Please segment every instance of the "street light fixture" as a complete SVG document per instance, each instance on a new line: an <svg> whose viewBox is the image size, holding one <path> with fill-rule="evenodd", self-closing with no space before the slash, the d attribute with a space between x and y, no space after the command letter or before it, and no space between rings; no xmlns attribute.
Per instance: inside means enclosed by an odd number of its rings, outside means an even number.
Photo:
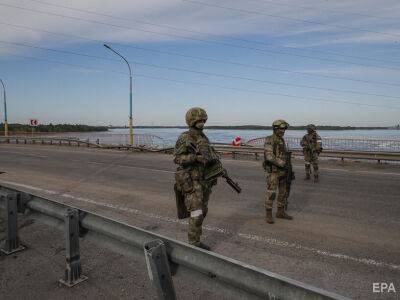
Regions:
<svg viewBox="0 0 400 300"><path fill-rule="evenodd" d="M1 78L0 81L3 87L3 91L4 107L4 112L5 134L6 138L8 135L8 130L7 113L6 96L6 91L4 83Z"/></svg>
<svg viewBox="0 0 400 300"><path fill-rule="evenodd" d="M128 66L129 70L130 78L130 94L129 113L129 135L130 145L133 146L133 130L132 111L132 74L130 65L126 58L119 53L110 46L106 44L103 44L103 46L116 54L124 60Z"/></svg>

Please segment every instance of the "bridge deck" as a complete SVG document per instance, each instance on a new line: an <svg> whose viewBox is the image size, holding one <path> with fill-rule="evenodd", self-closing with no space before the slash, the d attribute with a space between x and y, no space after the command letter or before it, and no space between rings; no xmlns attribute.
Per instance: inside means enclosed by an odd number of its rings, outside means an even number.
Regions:
<svg viewBox="0 0 400 300"><path fill-rule="evenodd" d="M243 187L243 194L237 195L222 181L213 191L204 230L204 238L212 247L214 251L318 287L347 296L366 299L373 298L372 287L373 282L394 282L396 288L400 290L400 168L395 166L361 163L326 161L321 162L321 183L303 182L302 162L295 160L295 170L298 178L293 185L289 208L290 213L296 218L292 221L279 220L273 226L264 223L264 197L265 185L264 175L259 161L249 161L225 159L224 163L230 174ZM0 175L0 180L16 187L23 187L64 202L95 211L113 218L181 240L186 240L186 224L176 220L172 187L174 166L170 155L122 152L106 150L16 145L1 145L0 150L0 165L5 174ZM389 300L391 295L384 295Z"/></svg>

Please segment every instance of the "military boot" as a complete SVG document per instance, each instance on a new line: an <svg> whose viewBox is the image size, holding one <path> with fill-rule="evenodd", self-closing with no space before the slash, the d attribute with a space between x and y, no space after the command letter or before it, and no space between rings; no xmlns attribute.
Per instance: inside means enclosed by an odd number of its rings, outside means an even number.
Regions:
<svg viewBox="0 0 400 300"><path fill-rule="evenodd" d="M305 176L304 180L309 180L310 178L311 173L311 169L310 165L306 164L305 167Z"/></svg>
<svg viewBox="0 0 400 300"><path fill-rule="evenodd" d="M277 214L276 212L276 217L279 218L290 220L294 219L293 218L293 217L289 215L285 212L284 207L278 207Z"/></svg>
<svg viewBox="0 0 400 300"><path fill-rule="evenodd" d="M317 183L319 180L319 175L318 174L314 174L314 183Z"/></svg>
<svg viewBox="0 0 400 300"><path fill-rule="evenodd" d="M266 223L273 224L274 222L272 214L272 209L267 209L266 212Z"/></svg>
<svg viewBox="0 0 400 300"><path fill-rule="evenodd" d="M211 248L207 245L201 242L200 241L199 245L196 246L205 250L210 251Z"/></svg>

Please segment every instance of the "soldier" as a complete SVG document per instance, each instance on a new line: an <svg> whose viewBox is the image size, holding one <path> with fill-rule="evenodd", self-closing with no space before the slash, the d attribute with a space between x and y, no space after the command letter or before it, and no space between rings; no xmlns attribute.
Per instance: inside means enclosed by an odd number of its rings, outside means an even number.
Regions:
<svg viewBox="0 0 400 300"><path fill-rule="evenodd" d="M188 110L186 114L186 122L189 127L189 130L181 134L176 143L174 151L174 163L179 165L175 177L176 181L174 189L177 197L178 215L179 213L179 202L184 202L185 208L182 210L191 215L182 215L180 218L190 217L189 219L188 240L190 244L208 250L211 248L200 241L202 230L202 224L207 214L208 208L208 203L211 192L211 187L217 183L217 179L210 181L206 181L204 177L204 173L206 166L215 162L219 159L215 151L210 145L208 138L203 132L203 128L208 117L204 109L195 107ZM178 199L182 196L183 199Z"/></svg>
<svg viewBox="0 0 400 300"><path fill-rule="evenodd" d="M264 168L267 173L267 183L266 200L265 204L266 208L266 222L271 224L275 223L272 216L273 201L277 196L277 210L276 217L291 220L294 218L285 212L285 205L289 194L288 181L288 171L291 166L287 158L288 152L283 138L285 131L289 125L285 120L275 120L272 125L274 133L266 138L264 148Z"/></svg>
<svg viewBox="0 0 400 300"><path fill-rule="evenodd" d="M321 137L316 133L316 126L310 123L307 127L307 133L301 140L300 144L303 149L304 156L305 162L305 180L309 180L311 175L311 164L313 165L314 173L314 182L318 182L319 177L318 162L318 157L322 149Z"/></svg>

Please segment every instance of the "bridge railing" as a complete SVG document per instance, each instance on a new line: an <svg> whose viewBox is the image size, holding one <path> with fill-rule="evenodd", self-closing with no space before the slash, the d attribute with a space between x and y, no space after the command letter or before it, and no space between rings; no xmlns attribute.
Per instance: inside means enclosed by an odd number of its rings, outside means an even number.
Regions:
<svg viewBox="0 0 400 300"><path fill-rule="evenodd" d="M120 147L129 145L129 134L100 134L96 135L90 134L92 135L88 136L89 141L97 143L104 146L111 146ZM133 147L143 147L151 149L161 149L166 147L166 141L162 138L158 136L150 134L133 134Z"/></svg>
<svg viewBox="0 0 400 300"><path fill-rule="evenodd" d="M325 150L357 151L376 152L400 152L400 139L365 139L343 138L322 138L322 145ZM301 149L300 143L301 139L300 137L285 137L285 141L290 149ZM248 146L260 147L264 146L265 137L259 137L248 141L244 144Z"/></svg>
<svg viewBox="0 0 400 300"><path fill-rule="evenodd" d="M85 140L68 137L61 138L57 137L24 137L18 136L4 137L0 137L0 143L31 144L53 145L66 146L80 146L102 148L108 149L113 148L140 151L165 152L170 154L173 150L173 143L166 141L159 137L144 134L135 136L135 145L132 147L123 142L119 143L115 143L115 139L112 139L113 144L108 144L106 139L102 139L102 143L99 139ZM335 151L335 146L330 149L324 143L324 150L320 156L325 157L344 159L352 159L375 160L379 162L384 161L391 162L400 161L400 151L365 151L365 146L362 151L352 150L341 150L343 147L343 139ZM234 158L239 154L247 155L251 155L258 159L263 156L263 148L264 138L259 138L249 141L249 144L243 144L239 147L234 147L228 144L219 143L213 144L217 151L221 153L231 153ZM288 144L294 155L303 155L299 145L299 138L288 139ZM391 150L397 149L397 140L392 144L384 144ZM128 139L129 136L123 135L122 140ZM380 140L380 145L379 149L382 150L382 140ZM351 149L354 146L346 146Z"/></svg>
<svg viewBox="0 0 400 300"><path fill-rule="evenodd" d="M231 299L295 299L299 300L336 299L346 299L345 297L320 289L212 252L203 250L185 243L139 228L122 223L91 212L57 202L25 190L1 183L0 188L0 202L5 202L8 228L5 242L8 254L20 250L16 212L25 212L30 209L30 218L45 219L47 224L52 223L54 227L64 229L66 242L66 278L62 282L70 286L87 279L81 275L81 267L78 236L83 234L91 240L100 243L106 243L112 250L123 249L124 253L135 255L146 253L146 260L150 279L158 290L160 299L175 299L174 295L170 270L174 270L173 275L180 278L190 276L195 276L199 286L207 286L207 290ZM151 249L158 245L163 245L162 250L151 259ZM164 272L156 275L155 272Z"/></svg>
<svg viewBox="0 0 400 300"><path fill-rule="evenodd" d="M77 146L83 145L107 148L130 148L129 143L129 135L125 134L110 134L106 135L102 134L103 135L72 136L66 136L54 135L56 136L46 135L43 136L39 135L35 136L25 135L15 135L7 137L0 137L0 142L23 144L47 144ZM149 149L165 149L169 144L163 139L155 135L141 134L136 134L134 137L134 147Z"/></svg>
<svg viewBox="0 0 400 300"><path fill-rule="evenodd" d="M97 143L93 143L88 140L83 140L77 139L70 137L61 138L57 137L36 137L14 136L10 136L6 137L0 137L0 143L26 144L35 144L48 145L71 146L75 146L98 147L102 146Z"/></svg>

